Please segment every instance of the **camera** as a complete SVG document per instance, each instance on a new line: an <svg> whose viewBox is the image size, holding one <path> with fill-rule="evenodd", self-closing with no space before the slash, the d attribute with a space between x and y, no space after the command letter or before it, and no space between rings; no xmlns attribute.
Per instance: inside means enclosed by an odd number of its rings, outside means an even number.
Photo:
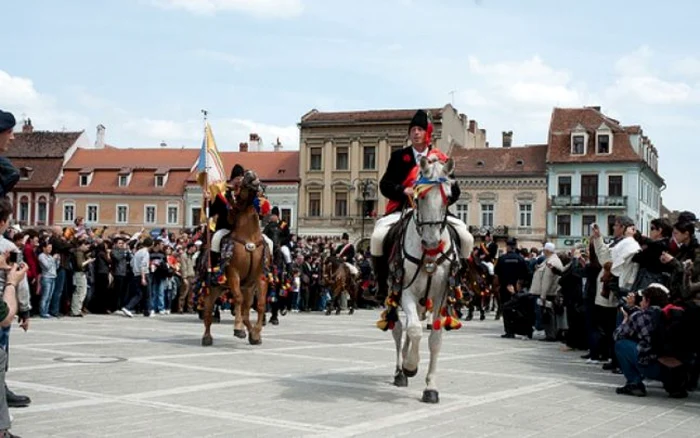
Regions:
<svg viewBox="0 0 700 438"><path fill-rule="evenodd" d="M18 252L16 251L11 251L8 256L7 261L8 264L16 264L18 261Z"/></svg>

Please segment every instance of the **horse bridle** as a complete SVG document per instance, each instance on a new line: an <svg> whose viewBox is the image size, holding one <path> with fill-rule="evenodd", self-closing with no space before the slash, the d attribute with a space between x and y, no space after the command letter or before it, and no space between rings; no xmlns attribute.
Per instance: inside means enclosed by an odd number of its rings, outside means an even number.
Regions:
<svg viewBox="0 0 700 438"><path fill-rule="evenodd" d="M415 215L414 220L417 233L422 236L422 228L425 226L440 226L440 234L444 231L447 224L448 210L448 202L445 200L442 207L443 211L443 217L441 221L422 221L420 218L420 211L418 207L418 197L416 197L414 201L415 209L414 207ZM449 183L448 179L444 177L441 177L436 180L427 180L422 178L418 180L414 186L423 185L430 185L430 187L424 190L428 191L437 186L443 191L444 196L444 189L442 188L442 184Z"/></svg>

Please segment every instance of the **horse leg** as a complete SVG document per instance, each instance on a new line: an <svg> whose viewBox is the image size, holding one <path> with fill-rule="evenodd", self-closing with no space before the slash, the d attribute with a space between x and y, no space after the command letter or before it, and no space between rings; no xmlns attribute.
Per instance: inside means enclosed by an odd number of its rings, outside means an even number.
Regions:
<svg viewBox="0 0 700 438"><path fill-rule="evenodd" d="M205 327L205 331L201 342L203 346L211 346L213 343L213 339L210 332L213 316L213 309L215 300L218 298L218 294L215 290L210 288L208 294L205 298L204 302L203 317Z"/></svg>
<svg viewBox="0 0 700 438"><path fill-rule="evenodd" d="M341 312L341 303L342 297L345 292L344 289L340 289L335 295L334 300L334 306L336 311L336 315L339 315Z"/></svg>
<svg viewBox="0 0 700 438"><path fill-rule="evenodd" d="M240 286L240 277L237 272L228 272L227 275L229 286L233 296L234 302L232 310L234 314L234 329L233 331L234 337L241 338L245 338L246 334L244 327L242 315L242 307L243 297Z"/></svg>
<svg viewBox="0 0 700 438"><path fill-rule="evenodd" d="M332 311L333 302L334 300L334 296L331 296L326 302L326 308L325 315L331 315ZM329 292L330 294L330 289Z"/></svg>
<svg viewBox="0 0 700 438"><path fill-rule="evenodd" d="M417 374L419 361L419 347L422 334L422 330L417 311L417 304L415 298L411 292L407 290L403 292L402 301L402 305L407 317L406 338L406 342L410 344L408 347L404 347L405 354L403 364L403 372L408 378L413 377Z"/></svg>
<svg viewBox="0 0 700 438"><path fill-rule="evenodd" d="M254 288L249 295L252 297L252 292L257 289L257 305L256 309L257 315L257 322L253 327L249 334L249 343L252 345L258 345L262 343L261 335L263 324L263 320L265 317L266 300L268 283L266 279L262 279L258 281L257 288ZM248 303L248 309L250 309L250 303Z"/></svg>
<svg viewBox="0 0 700 438"><path fill-rule="evenodd" d="M426 377L426 387L423 393L422 401L426 403L439 403L439 394L437 390L436 380L437 364L438 356L441 348L443 329L438 330L432 330L429 336L429 347L430 355L429 368Z"/></svg>
<svg viewBox="0 0 700 438"><path fill-rule="evenodd" d="M351 315L355 312L355 307L357 304L358 295L358 291L357 287L351 286L350 287L348 302L348 306L349 310L348 314Z"/></svg>
<svg viewBox="0 0 700 438"><path fill-rule="evenodd" d="M394 385L398 387L404 387L408 386L408 380L402 369L402 362L403 356L401 351L402 347L403 326L400 320L397 320L392 331L392 336L394 340L396 349L396 365L394 377Z"/></svg>

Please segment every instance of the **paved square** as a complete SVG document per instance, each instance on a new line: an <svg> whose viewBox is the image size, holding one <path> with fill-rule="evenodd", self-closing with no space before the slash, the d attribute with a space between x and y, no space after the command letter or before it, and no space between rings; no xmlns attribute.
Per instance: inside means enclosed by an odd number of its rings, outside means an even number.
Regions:
<svg viewBox="0 0 700 438"><path fill-rule="evenodd" d="M445 436L548 437L658 436L681 437L700 436L700 396L694 393L686 400L669 400L658 384L650 384L650 397L639 399L617 396L613 390L623 379L581 362L578 353L560 351L560 346L525 340L502 340L499 321L467 322L462 330L445 334L439 365L440 405L425 405L420 402L427 362L427 331L423 336L420 372L405 389L391 386L395 353L391 336L373 327L379 312L361 311L354 315L291 314L281 318L281 325L264 327L262 346L255 347L233 337L231 316L213 327L214 347L200 347L203 325L194 315L172 315L152 318L91 315L80 320L64 318L58 321L33 320L29 333L13 329L8 386L34 399L31 408L13 409L13 432L27 438L129 436L174 437L245 437L286 436L367 437L414 436L436 438Z"/></svg>

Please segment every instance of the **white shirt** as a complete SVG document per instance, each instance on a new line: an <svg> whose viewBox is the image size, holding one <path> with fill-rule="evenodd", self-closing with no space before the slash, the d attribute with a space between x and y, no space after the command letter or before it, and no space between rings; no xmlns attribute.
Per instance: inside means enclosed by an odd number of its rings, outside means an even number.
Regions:
<svg viewBox="0 0 700 438"><path fill-rule="evenodd" d="M414 148L412 148L415 160L415 161L418 165L420 162L421 157L426 156L428 155L429 150L427 147L423 152L419 152Z"/></svg>

